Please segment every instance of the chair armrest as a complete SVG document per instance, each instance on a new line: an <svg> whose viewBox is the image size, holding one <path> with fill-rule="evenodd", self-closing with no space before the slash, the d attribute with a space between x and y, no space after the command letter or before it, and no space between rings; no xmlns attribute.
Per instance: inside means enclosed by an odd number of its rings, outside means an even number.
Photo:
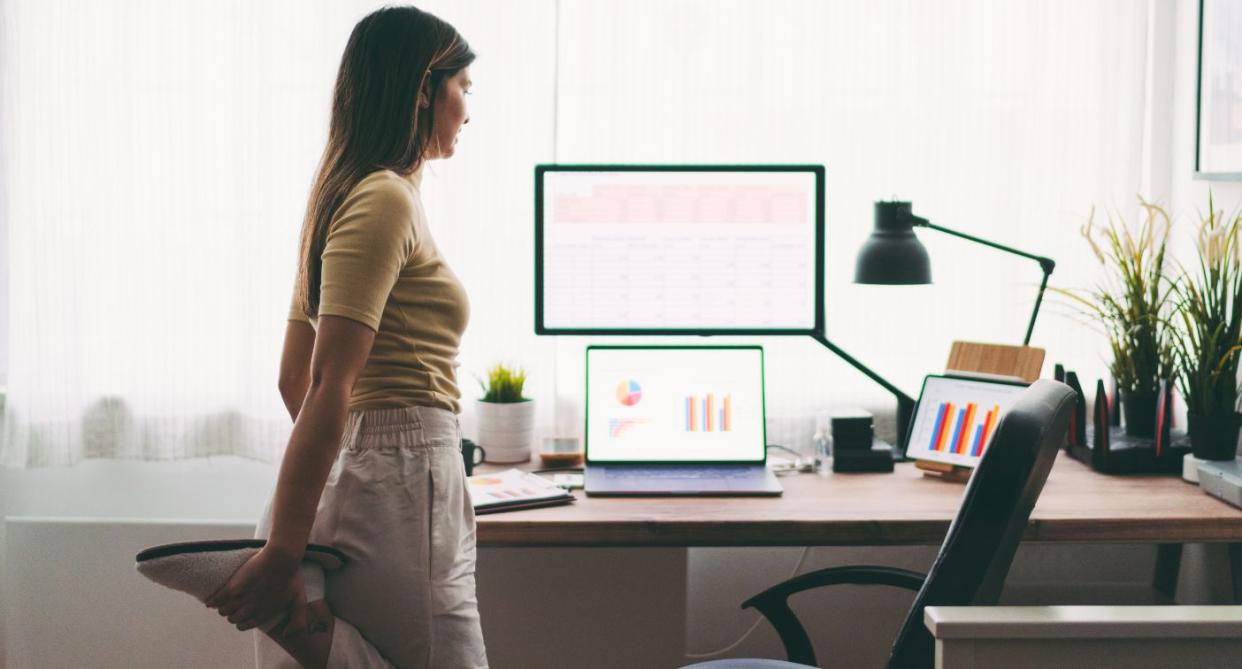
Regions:
<svg viewBox="0 0 1242 669"><path fill-rule="evenodd" d="M925 580L925 575L910 570L879 566L845 566L827 568L804 574L776 585L745 601L741 607L757 609L778 632L789 661L814 666L818 666L809 637L800 622L789 607L787 599L791 596L809 589L833 585L884 585L903 588L918 592Z"/></svg>

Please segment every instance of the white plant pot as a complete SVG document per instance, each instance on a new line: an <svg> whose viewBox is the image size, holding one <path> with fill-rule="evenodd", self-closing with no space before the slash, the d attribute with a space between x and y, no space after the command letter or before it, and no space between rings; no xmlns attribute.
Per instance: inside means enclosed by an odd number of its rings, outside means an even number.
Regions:
<svg viewBox="0 0 1242 669"><path fill-rule="evenodd" d="M496 403L477 400L478 432L476 443L486 451L486 462L501 463L511 463L524 462L530 460L535 426L535 404L533 400L513 403Z"/></svg>

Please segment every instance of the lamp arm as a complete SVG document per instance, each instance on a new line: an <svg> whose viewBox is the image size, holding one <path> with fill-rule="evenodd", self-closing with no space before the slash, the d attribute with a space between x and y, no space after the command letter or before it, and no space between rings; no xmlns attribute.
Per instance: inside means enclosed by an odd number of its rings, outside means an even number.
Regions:
<svg viewBox="0 0 1242 669"><path fill-rule="evenodd" d="M812 338L841 358L875 382L894 395L897 401L896 428L896 444L899 456L904 459L906 448L906 438L915 403L914 399L833 343L821 332L811 332Z"/></svg>
<svg viewBox="0 0 1242 669"><path fill-rule="evenodd" d="M1053 259L1029 253L1007 246L934 224L923 218L916 216L911 216L913 226L925 227L999 250L1033 260L1039 263L1043 272L1043 276L1025 337L1023 341L1024 346L1029 345L1036 319L1039 311L1049 278L1055 267L1055 263Z"/></svg>
<svg viewBox="0 0 1242 669"><path fill-rule="evenodd" d="M1032 335L1034 326L1042 301L1051 272L1052 273L1055 263L1050 259L1042 259L1048 261L1048 264L1044 264L1041 260L1041 267L1043 267L1043 276L1031 316L1023 343L1024 346L1029 345Z"/></svg>

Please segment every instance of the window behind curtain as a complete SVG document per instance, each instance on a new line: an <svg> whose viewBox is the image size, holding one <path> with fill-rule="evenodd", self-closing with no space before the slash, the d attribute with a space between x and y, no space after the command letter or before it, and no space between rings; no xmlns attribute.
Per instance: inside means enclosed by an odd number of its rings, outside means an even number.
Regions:
<svg viewBox="0 0 1242 669"><path fill-rule="evenodd" d="M870 229L872 202L891 197L913 200L916 212L939 223L1058 259L1055 285L1086 285L1097 269L1076 232L1092 203L1129 208L1140 180L1147 3L950 0L911 2L539 0L519 3L478 1L417 3L455 24L481 56L473 68L472 118L453 161L431 164L422 194L438 244L467 287L473 305L459 370L469 435L476 374L502 359L528 367L542 431L580 432L582 338L538 339L532 333L532 166L539 162L823 162L827 167L828 336L912 393L923 373L941 369L953 338L1019 343L1040 273L1033 263L925 232L937 284L922 288L862 288L850 284L854 254ZM85 457L177 458L226 453L266 459L278 458L290 425L274 385L305 197L325 135L332 80L349 29L377 3L4 0L0 45L0 166L8 230L10 394L2 463L67 464ZM809 340L768 340L770 433L802 440L812 411L844 403L885 406L885 393ZM1091 379L1102 373L1103 340L1048 306L1035 330L1035 342Z"/></svg>

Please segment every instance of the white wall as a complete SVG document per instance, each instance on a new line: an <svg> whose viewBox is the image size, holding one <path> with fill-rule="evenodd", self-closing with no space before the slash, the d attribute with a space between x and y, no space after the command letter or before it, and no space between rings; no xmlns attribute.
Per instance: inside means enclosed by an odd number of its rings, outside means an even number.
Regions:
<svg viewBox="0 0 1242 669"><path fill-rule="evenodd" d="M254 523L198 523L149 521L16 518L6 521L9 554L7 666L14 667L84 667L209 669L253 665L253 633L241 634L193 599L174 591L154 586L134 571L133 554L147 546L212 537L251 536ZM489 658L496 667L590 666L599 669L628 669L635 666L669 666L680 663L684 636L685 550L585 549L566 551L532 548L480 550L478 591Z"/></svg>
<svg viewBox="0 0 1242 669"><path fill-rule="evenodd" d="M217 521L223 524L254 523L275 482L276 469L270 465L229 457L176 462L152 463L121 461L88 461L69 468L13 469L0 468L0 517L23 516L95 518L174 519L190 521ZM0 522L0 583L6 582L8 569L3 557L6 553L7 538ZM7 627L7 594L0 588L0 632ZM6 634L0 634L0 667L6 654Z"/></svg>

